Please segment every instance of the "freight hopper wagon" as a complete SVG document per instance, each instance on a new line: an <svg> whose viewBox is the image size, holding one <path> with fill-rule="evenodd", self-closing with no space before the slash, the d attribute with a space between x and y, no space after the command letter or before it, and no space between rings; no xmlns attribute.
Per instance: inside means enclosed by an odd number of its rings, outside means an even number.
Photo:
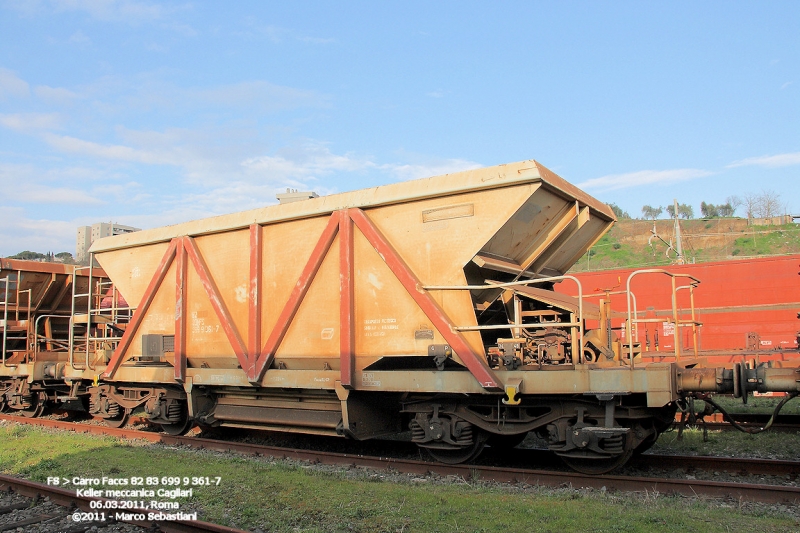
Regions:
<svg viewBox="0 0 800 533"><path fill-rule="evenodd" d="M583 321L600 317L598 306L553 292L553 282L576 283L564 274L615 221L611 210L532 160L295 202L96 241L91 251L126 299L138 308L103 372L83 372L79 378L98 380L90 389L92 413L119 423L133 409L176 434L192 425L255 428L366 439L410 430L412 440L441 462L469 461L486 446L513 446L533 430L548 440L550 448L574 467L587 471L605 471L625 461L634 450L647 448L673 419L676 400L689 391L733 390L736 377L738 391L769 388L796 391L798 375L787 369L761 369L750 374L722 369L690 369L675 363L640 365L632 360L591 357Z"/></svg>
<svg viewBox="0 0 800 533"><path fill-rule="evenodd" d="M104 366L129 317L130 311L112 303L120 301L102 270L69 265L0 258L0 332L2 336L0 376L0 410L11 410L30 417L41 414L46 404L82 411L86 408L88 382L82 380L66 381L65 376L96 368L98 364Z"/></svg>

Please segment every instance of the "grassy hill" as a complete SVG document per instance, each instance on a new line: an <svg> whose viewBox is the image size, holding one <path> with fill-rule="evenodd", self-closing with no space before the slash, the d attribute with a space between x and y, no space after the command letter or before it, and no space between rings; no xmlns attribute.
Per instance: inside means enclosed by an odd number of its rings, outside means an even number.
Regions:
<svg viewBox="0 0 800 533"><path fill-rule="evenodd" d="M746 219L734 218L681 220L681 231L683 252L687 262L706 262L766 255L780 255L800 253L800 224L789 224L778 226L748 226ZM677 253L669 247L675 245L673 220L655 220L655 227L652 220L625 219L620 221L577 262L570 272L577 272L629 267L643 267L673 264ZM658 237L653 234L654 227Z"/></svg>

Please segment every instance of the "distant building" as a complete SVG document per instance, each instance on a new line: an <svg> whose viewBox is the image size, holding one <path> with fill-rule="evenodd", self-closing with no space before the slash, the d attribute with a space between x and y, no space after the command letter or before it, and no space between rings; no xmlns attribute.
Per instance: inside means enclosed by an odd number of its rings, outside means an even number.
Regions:
<svg viewBox="0 0 800 533"><path fill-rule="evenodd" d="M88 251L92 243L100 238L139 231L142 229L115 223L96 223L91 226L85 226L77 228L76 257L77 263L84 263L88 261Z"/></svg>

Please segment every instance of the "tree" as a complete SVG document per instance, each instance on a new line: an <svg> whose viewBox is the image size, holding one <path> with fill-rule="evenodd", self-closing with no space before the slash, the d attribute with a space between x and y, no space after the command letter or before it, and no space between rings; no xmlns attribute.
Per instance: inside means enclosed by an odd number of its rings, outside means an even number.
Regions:
<svg viewBox="0 0 800 533"><path fill-rule="evenodd" d="M686 219L692 219L694 216L693 207L687 204L678 204L678 213L681 218Z"/></svg>
<svg viewBox="0 0 800 533"><path fill-rule="evenodd" d="M726 198L726 204L730 206L732 210L730 216L733 216L738 208L743 205L743 201L739 196L733 195Z"/></svg>
<svg viewBox="0 0 800 533"><path fill-rule="evenodd" d="M782 207L780 200L780 195L772 191L762 191L762 193L759 197L759 205L758 203L761 218L771 218L779 215Z"/></svg>
<svg viewBox="0 0 800 533"><path fill-rule="evenodd" d="M700 206L701 214L702 218L716 218L720 216L718 211L718 207L713 205L714 204L709 204L703 201Z"/></svg>
<svg viewBox="0 0 800 533"><path fill-rule="evenodd" d="M743 203L746 209L748 218L771 218L779 215L783 207L780 201L780 195L773 191L763 190L761 194L749 193L745 196Z"/></svg>
<svg viewBox="0 0 800 533"><path fill-rule="evenodd" d="M13 256L10 256L10 259L31 260L38 260L40 261L45 258L48 257L44 254L27 250L25 250Z"/></svg>
<svg viewBox="0 0 800 533"><path fill-rule="evenodd" d="M663 212L663 208L660 206L656 208L648 205L642 206L642 214L645 219L650 219L654 220L658 218Z"/></svg>
<svg viewBox="0 0 800 533"><path fill-rule="evenodd" d="M612 203L608 205L612 210L617 219L629 219L631 218L628 212L624 211L620 207L613 203Z"/></svg>
<svg viewBox="0 0 800 533"><path fill-rule="evenodd" d="M747 193L743 200L743 204L745 208L747 218L751 219L756 217L756 212L758 208L758 202L759 204L758 196L754 193Z"/></svg>
<svg viewBox="0 0 800 533"><path fill-rule="evenodd" d="M727 204L717 205L718 216L724 218L733 216L735 211L734 207L729 203L725 203Z"/></svg>
<svg viewBox="0 0 800 533"><path fill-rule="evenodd" d="M64 252L56 253L54 257L58 259L61 262L67 264L75 264L75 261L73 255L69 252Z"/></svg>
<svg viewBox="0 0 800 533"><path fill-rule="evenodd" d="M676 216L674 205L667 205L666 209L671 219L672 218L679 218L690 219L694 217L694 214L692 206L685 204L678 204L678 211Z"/></svg>

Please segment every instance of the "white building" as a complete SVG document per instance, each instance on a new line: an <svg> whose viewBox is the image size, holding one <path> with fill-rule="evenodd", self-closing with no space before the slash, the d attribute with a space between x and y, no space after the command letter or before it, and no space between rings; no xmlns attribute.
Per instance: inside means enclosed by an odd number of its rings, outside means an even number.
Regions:
<svg viewBox="0 0 800 533"><path fill-rule="evenodd" d="M142 229L115 223L102 223L96 223L91 226L85 226L77 228L76 256L75 257L77 262L82 263L88 261L88 251L92 243L97 240L104 237L140 231Z"/></svg>

